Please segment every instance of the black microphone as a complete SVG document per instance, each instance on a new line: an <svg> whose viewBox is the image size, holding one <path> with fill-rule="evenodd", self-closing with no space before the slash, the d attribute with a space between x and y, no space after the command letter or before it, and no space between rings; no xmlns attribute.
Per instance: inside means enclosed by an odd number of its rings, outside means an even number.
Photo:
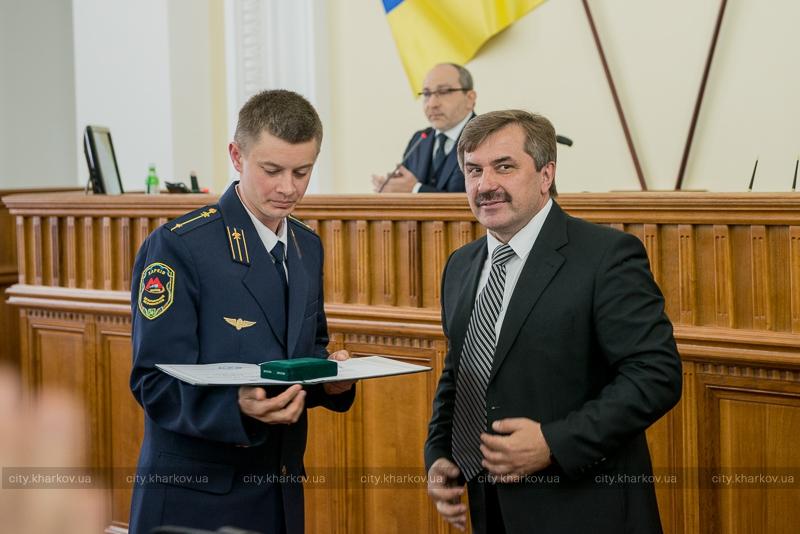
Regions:
<svg viewBox="0 0 800 534"><path fill-rule="evenodd" d="M387 173L387 177L381 185L377 192L380 193L388 182L397 172L405 163L412 153L416 150L423 140L427 139L428 135L426 132L422 132L415 142L408 148L404 154L402 159L391 172Z"/></svg>
<svg viewBox="0 0 800 534"><path fill-rule="evenodd" d="M190 172L191 192L194 193L198 193L202 192L200 190L198 181L196 173L193 171Z"/></svg>
<svg viewBox="0 0 800 534"><path fill-rule="evenodd" d="M748 188L748 192L751 192L754 184L754 179L755 177L758 164L758 158L757 158L754 166Z"/></svg>
<svg viewBox="0 0 800 534"><path fill-rule="evenodd" d="M573 145L573 141L569 138L564 136L558 135L556 135L556 140L558 144L566 145L567 146L571 146Z"/></svg>

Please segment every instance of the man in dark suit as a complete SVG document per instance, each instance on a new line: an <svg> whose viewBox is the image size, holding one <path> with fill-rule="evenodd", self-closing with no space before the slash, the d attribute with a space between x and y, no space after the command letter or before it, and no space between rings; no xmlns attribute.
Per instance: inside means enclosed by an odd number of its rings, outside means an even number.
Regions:
<svg viewBox="0 0 800 534"><path fill-rule="evenodd" d="M555 202L556 142L554 130L548 119L522 111L501 111L478 116L467 125L457 148L471 209L480 223L488 229L487 236L454 251L446 266L441 291L443 328L450 344L434 402L424 456L429 473L429 493L443 518L464 529L468 511L461 500L465 480L469 496L471 522L475 533L657 533L661 530L644 430L679 401L682 373L671 325L665 314L663 297L651 274L645 249L635 236L568 216Z"/></svg>
<svg viewBox="0 0 800 534"><path fill-rule="evenodd" d="M431 126L414 133L406 148L400 165L395 172L387 176L373 175L372 180L374 192L464 192L464 176L458 165L455 147L465 124L475 115L473 111L477 96L470 73L461 65L447 63L437 65L427 74L421 95L425 114Z"/></svg>
<svg viewBox="0 0 800 534"><path fill-rule="evenodd" d="M204 207L161 226L147 238L136 257L132 282L132 318L133 364L130 387L145 413L145 432L138 465L131 511L130 533L142 534L161 524L208 529L231 526L267 533L303 533L303 461L307 429L306 408L321 405L336 411L347 411L354 398L354 385L342 382L303 388L298 385L269 391L259 387L193 387L155 369L156 363L201 364L228 362L254 363L296 357L327 357L328 334L323 305L322 267L323 253L319 236L289 215L305 193L322 138L322 126L316 111L301 95L279 90L257 93L242 108L229 155L241 179L229 187L216 205ZM330 357L342 361L350 356L341 350Z"/></svg>

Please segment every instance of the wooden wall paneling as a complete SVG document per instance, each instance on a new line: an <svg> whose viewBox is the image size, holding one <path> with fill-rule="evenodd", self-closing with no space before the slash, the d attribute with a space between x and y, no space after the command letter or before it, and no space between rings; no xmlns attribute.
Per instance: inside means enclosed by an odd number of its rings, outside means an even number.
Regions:
<svg viewBox="0 0 800 534"><path fill-rule="evenodd" d="M452 250L455 250L469 243L479 237L479 236L473 233L473 223L466 221L459 221L451 224L453 231L451 235Z"/></svg>
<svg viewBox="0 0 800 534"><path fill-rule="evenodd" d="M711 249L713 253L714 294L713 307L715 319L713 323L717 326L730 328L734 327L733 291L731 243L728 225L713 225L713 245Z"/></svg>
<svg viewBox="0 0 800 534"><path fill-rule="evenodd" d="M359 220L355 222L355 243L356 247L355 256L356 271L355 296L354 302L359 304L366 305L371 304L370 291L370 254L369 223L365 220Z"/></svg>
<svg viewBox="0 0 800 534"><path fill-rule="evenodd" d="M347 264L346 251L344 247L344 226L342 220L331 220L322 222L320 229L322 241L326 256L324 268L325 296L326 302L332 302L343 303L347 302L347 288L346 284Z"/></svg>
<svg viewBox="0 0 800 534"><path fill-rule="evenodd" d="M42 276L44 285L52 286L56 286L60 285L59 274L59 250L58 227L58 218L53 216L49 216L44 218L42 226L42 241L40 261L42 265Z"/></svg>
<svg viewBox="0 0 800 534"><path fill-rule="evenodd" d="M691 225L678 225L678 251L679 295L680 308L678 318L678 323L690 325L695 324L696 290L696 275L694 229Z"/></svg>
<svg viewBox="0 0 800 534"><path fill-rule="evenodd" d="M642 224L642 240L649 258L651 270L655 280L660 285L661 283L661 243L659 237L659 226L654 224Z"/></svg>
<svg viewBox="0 0 800 534"><path fill-rule="evenodd" d="M130 255L131 259L131 268L135 258L136 254L150 233L150 219L146 217L136 217L133 229L133 237L131 241Z"/></svg>
<svg viewBox="0 0 800 534"><path fill-rule="evenodd" d="M716 320L714 303L716 290L715 269L713 249L714 245L714 236L713 225L692 225L695 254L694 276L695 298L692 310L695 325L712 326L716 324Z"/></svg>
<svg viewBox="0 0 800 534"><path fill-rule="evenodd" d="M106 290L111 290L113 287L112 283L113 279L113 262L114 250L112 249L111 228L111 217L101 217L97 226L99 250L99 263L101 269L99 279L100 283L102 284L100 288Z"/></svg>
<svg viewBox="0 0 800 534"><path fill-rule="evenodd" d="M415 307L422 306L421 288L419 228L420 222L406 220L398 223L398 238L396 242L397 271L398 283L398 306Z"/></svg>
<svg viewBox="0 0 800 534"><path fill-rule="evenodd" d="M729 225L729 236L731 241L732 267L732 282L734 305L734 327L738 329L753 329L753 316L752 312L753 302L752 279L751 229L749 223L739 225Z"/></svg>
<svg viewBox="0 0 800 534"><path fill-rule="evenodd" d="M701 365L703 394L698 407L700 432L705 436L704 458L701 485L705 502L701 531L713 533L792 532L800 522L800 495L797 476L800 465L800 450L794 445L795 437L800 434L800 374L773 373L762 367ZM719 474L734 478L727 480L709 478Z"/></svg>
<svg viewBox="0 0 800 534"><path fill-rule="evenodd" d="M364 532L404 533L409 531L426 532L430 522L422 456L422 448L426 436L431 402L430 394L419 394L434 391L439 375L425 373L364 382L360 386L362 411L361 415L363 462L359 467L368 478L363 482L364 514ZM431 340L395 337L388 339L386 345L378 347L363 335L346 335L346 347L355 355L380 353L392 356L402 361L431 366L438 352Z"/></svg>
<svg viewBox="0 0 800 534"><path fill-rule="evenodd" d="M16 238L18 279L20 284L24 284L27 283L28 260L27 255L28 244L25 239L26 233L26 218L17 215L16 220Z"/></svg>
<svg viewBox="0 0 800 534"><path fill-rule="evenodd" d="M128 290L131 286L130 280L133 261L130 244L131 230L129 217L120 217L114 219L111 241L114 254L112 258L113 263L112 268L112 288L115 290Z"/></svg>
<svg viewBox="0 0 800 534"><path fill-rule="evenodd" d="M16 218L11 216L4 204L0 203L0 332L4 332L3 341L0 345L0 365L8 365L17 369L20 363L19 330L19 311L7 304L5 295L6 289L19 281L19 277L17 257L21 243L16 238L18 230Z"/></svg>
<svg viewBox="0 0 800 534"><path fill-rule="evenodd" d="M766 238L768 275L769 315L770 330L778 332L791 332L791 298L790 227L783 225L768 225L766 229Z"/></svg>
<svg viewBox="0 0 800 534"><path fill-rule="evenodd" d="M440 296L441 274L449 254L446 224L442 221L426 221L421 224L421 264L420 268L422 281L422 301L421 306L425 308L440 308Z"/></svg>
<svg viewBox="0 0 800 534"><path fill-rule="evenodd" d="M791 332L800 333L800 226L789 226L789 263L790 276L789 291L791 298Z"/></svg>
<svg viewBox="0 0 800 534"><path fill-rule="evenodd" d="M83 404L87 412L89 429L97 428L96 351L94 336L94 325L90 318L82 314L41 309L42 310L27 310L21 321L23 330L25 355L22 368L23 381L34 391L44 386L73 393ZM92 466L98 465L99 450L98 445L90 431L87 441L89 448L88 455Z"/></svg>
<svg viewBox="0 0 800 534"><path fill-rule="evenodd" d="M79 287L90 289L100 289L95 287L95 282L96 278L95 274L96 268L95 255L94 223L92 217L85 216L81 218L81 223L79 229L79 244L80 250L79 255L82 260L80 264L79 275Z"/></svg>
<svg viewBox="0 0 800 534"><path fill-rule="evenodd" d="M97 466L101 469L110 490L108 516L112 525L123 526L128 524L132 489L130 476L134 474L143 435L144 417L142 410L134 400L130 391L129 380L132 355L130 332L130 318L125 316L98 316L96 320L96 345L99 349L97 362L98 420L95 437L100 455Z"/></svg>
<svg viewBox="0 0 800 534"><path fill-rule="evenodd" d="M397 265L395 253L395 224L393 221L385 220L379 222L379 245L375 250L379 251L378 258L378 268L375 273L379 275L378 286L383 299L376 303L394 307L397 303L397 294L396 271Z"/></svg>
<svg viewBox="0 0 800 534"><path fill-rule="evenodd" d="M673 512L672 528L669 532L676 534L683 532L700 532L700 521L701 513L699 496L700 492L698 470L700 466L700 436L698 430L698 380L696 376L697 363L690 361L682 361L683 375L682 397L674 411L679 411L679 417L681 421L680 432L673 435L673 438L681 438L676 444L678 460L671 467L682 475L683 482L678 489L679 495L675 496Z"/></svg>
<svg viewBox="0 0 800 534"><path fill-rule="evenodd" d="M77 287L78 260L76 236L76 225L74 216L67 216L64 220L64 252L63 254L65 266L64 267L66 287L73 288Z"/></svg>
<svg viewBox="0 0 800 534"><path fill-rule="evenodd" d="M700 484L708 466L718 466L724 454L736 456L739 444L714 442L722 412L732 433L757 413L767 419L761 441L791 442L796 428L795 384L800 378L800 296L798 292L800 273L800 198L787 195L720 195L685 193L679 195L615 194L563 195L559 200L567 212L631 232L644 242L656 279L665 295L668 315L674 320L684 367L684 390L680 404L647 432L656 468L684 475L677 485L658 485L657 493L667 532L722 532L743 505L744 523L776 509L793 521L798 518L784 511L792 494L771 492L747 501L748 491L732 490L729 501L717 501L719 492ZM421 532L450 532L429 503L423 485L413 488L373 489L362 484L355 474L368 470L406 469L422 474L422 450L433 392L443 365L446 344L439 325L438 276L452 250L486 233L470 214L465 198L457 195L309 197L299 207L298 216L317 229L325 247L325 288L332 349L346 347L356 355L378 353L433 366L432 374L360 384L356 407L344 416L313 409L307 459L310 472L328 466L345 479L307 492L308 532L369 532L414 527ZM132 468L140 434L126 444L131 428L141 429L141 411L127 390L130 356L128 312L129 270L138 246L158 224L210 201L193 195L147 198L135 194L115 197L28 195L10 201L10 214L17 221L19 284L10 289L11 300L20 307L24 375L38 386L51 382L73 388L91 403L95 423L94 461ZM109 531L122 528L127 515L127 488L114 486L109 493ZM795 463L794 448L763 445L773 465ZM747 396L723 402L706 397L711 389ZM769 518L763 524L778 533L785 523ZM53 374L39 375L43 353ZM766 321L756 328L757 307L764 309ZM724 406L715 416L713 403Z"/></svg>
<svg viewBox="0 0 800 534"><path fill-rule="evenodd" d="M44 263L42 256L42 240L41 217L37 216L30 217L30 232L26 234L26 245L29 244L28 249L28 253L26 259L31 270L32 278L30 281L33 285L43 285L43 275L42 271Z"/></svg>
<svg viewBox="0 0 800 534"><path fill-rule="evenodd" d="M349 479L355 465L359 465L361 437L359 424L352 425L351 420L361 406L361 392L357 389L357 397L354 405L347 415L335 413L321 408L314 409L309 412L308 449L305 457L307 480L304 486L306 490L306 532L327 532L344 534L358 531L353 528L353 521L362 515L363 502L359 502L361 496L351 494L352 486ZM331 353L346 347L342 333L332 334L328 349Z"/></svg>
<svg viewBox="0 0 800 534"><path fill-rule="evenodd" d="M764 225L752 225L751 232L752 296L752 323L754 329L763 330L770 330L772 324L771 319L770 284L766 229Z"/></svg>

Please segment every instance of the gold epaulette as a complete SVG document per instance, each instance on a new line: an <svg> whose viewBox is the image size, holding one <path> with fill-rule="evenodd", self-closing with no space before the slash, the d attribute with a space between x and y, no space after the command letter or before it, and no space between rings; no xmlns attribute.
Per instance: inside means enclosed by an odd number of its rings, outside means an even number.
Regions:
<svg viewBox="0 0 800 534"><path fill-rule="evenodd" d="M299 227L312 233L316 235L316 233L312 227L311 227L301 220L297 218L292 215L289 215L288 219L292 222L296 223Z"/></svg>
<svg viewBox="0 0 800 534"><path fill-rule="evenodd" d="M218 206L206 206L182 216L168 223L167 226L171 231L179 235L182 235L222 216L221 215Z"/></svg>

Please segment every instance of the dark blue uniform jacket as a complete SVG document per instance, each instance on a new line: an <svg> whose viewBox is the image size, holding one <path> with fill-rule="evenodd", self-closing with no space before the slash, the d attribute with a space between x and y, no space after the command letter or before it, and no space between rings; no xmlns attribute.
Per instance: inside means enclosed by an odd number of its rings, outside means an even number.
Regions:
<svg viewBox="0 0 800 534"><path fill-rule="evenodd" d="M328 335L323 303L322 267L323 253L319 237L303 224L288 218L287 262L289 283L288 316L276 291L281 283L271 259L232 185L221 197L218 205L204 207L161 226L146 239L137 255L132 276L132 322L133 366L130 389L145 411L145 428L132 504L130 533L145 533L157 525L179 525L212 530L227 525L268 533L277 532L299 533L303 531L303 494L299 476L304 474L303 459L306 444L307 418L305 411L297 423L290 425L267 425L240 413L237 387L194 387L156 370L156 363L199 364L226 362L258 363L268 360L311 356L327 358ZM346 411L354 399L354 391L328 397L320 386L307 387L306 408L322 405L337 411ZM286 324L286 340L279 334Z"/></svg>

